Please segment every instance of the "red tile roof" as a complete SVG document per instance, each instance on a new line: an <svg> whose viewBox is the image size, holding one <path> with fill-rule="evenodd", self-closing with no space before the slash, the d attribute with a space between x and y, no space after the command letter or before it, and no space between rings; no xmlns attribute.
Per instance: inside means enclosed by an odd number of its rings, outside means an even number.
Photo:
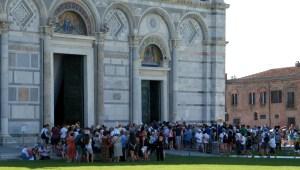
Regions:
<svg viewBox="0 0 300 170"><path fill-rule="evenodd" d="M254 74L245 77L239 78L242 79L255 79L272 78L283 78L289 76L293 76L300 75L300 67L284 67L286 68L282 68L272 69L258 73Z"/></svg>

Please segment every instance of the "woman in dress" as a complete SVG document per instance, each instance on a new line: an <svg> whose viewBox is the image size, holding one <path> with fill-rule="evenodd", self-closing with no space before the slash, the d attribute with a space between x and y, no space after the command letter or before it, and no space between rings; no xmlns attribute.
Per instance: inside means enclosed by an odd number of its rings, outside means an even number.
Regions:
<svg viewBox="0 0 300 170"><path fill-rule="evenodd" d="M76 151L75 140L73 131L70 131L66 141L67 145L67 158L69 162L75 161L76 155Z"/></svg>
<svg viewBox="0 0 300 170"><path fill-rule="evenodd" d="M119 134L115 134L112 139L113 147L113 154L114 160L115 162L119 162L120 158L123 154L122 152L122 148L121 137L120 138Z"/></svg>
<svg viewBox="0 0 300 170"><path fill-rule="evenodd" d="M105 131L102 138L101 154L101 157L103 161L109 161L107 162L111 161L110 156L110 152L111 142L109 132Z"/></svg>

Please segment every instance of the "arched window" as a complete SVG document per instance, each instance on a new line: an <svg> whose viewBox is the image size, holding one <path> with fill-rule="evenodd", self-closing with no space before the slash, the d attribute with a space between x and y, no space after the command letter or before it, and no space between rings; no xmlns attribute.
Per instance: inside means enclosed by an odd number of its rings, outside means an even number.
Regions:
<svg viewBox="0 0 300 170"><path fill-rule="evenodd" d="M160 49L155 45L150 45L146 47L144 54L144 56L142 60L142 66L158 67L161 66L162 62L162 53Z"/></svg>
<svg viewBox="0 0 300 170"><path fill-rule="evenodd" d="M67 34L83 35L87 35L87 30L86 25L84 21L80 15L74 12L70 11L66 11L57 17L55 25L55 32Z"/></svg>

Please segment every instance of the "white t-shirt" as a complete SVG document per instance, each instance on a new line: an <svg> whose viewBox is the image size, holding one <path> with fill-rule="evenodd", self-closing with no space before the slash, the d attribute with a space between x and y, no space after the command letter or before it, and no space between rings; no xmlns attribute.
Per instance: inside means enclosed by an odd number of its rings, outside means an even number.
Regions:
<svg viewBox="0 0 300 170"><path fill-rule="evenodd" d="M247 137L243 136L241 138L241 143L242 145L246 145L246 138Z"/></svg>
<svg viewBox="0 0 300 170"><path fill-rule="evenodd" d="M197 144L198 143L203 143L203 133L196 132L195 136Z"/></svg>
<svg viewBox="0 0 300 170"><path fill-rule="evenodd" d="M207 144L208 143L209 143L210 136L206 133L203 135L203 143Z"/></svg>
<svg viewBox="0 0 300 170"><path fill-rule="evenodd" d="M272 137L269 142L269 146L272 148L276 148L276 142L275 137Z"/></svg>
<svg viewBox="0 0 300 170"><path fill-rule="evenodd" d="M68 132L67 128L63 127L62 129L61 127L60 133L60 135L61 133L60 138L65 139L67 136L67 132Z"/></svg>
<svg viewBox="0 0 300 170"><path fill-rule="evenodd" d="M47 136L45 137L49 137L49 132L48 128L42 128L41 132L41 136L43 133Z"/></svg>
<svg viewBox="0 0 300 170"><path fill-rule="evenodd" d="M26 157L29 157L28 149L27 148L23 148L21 152L22 153L26 155Z"/></svg>

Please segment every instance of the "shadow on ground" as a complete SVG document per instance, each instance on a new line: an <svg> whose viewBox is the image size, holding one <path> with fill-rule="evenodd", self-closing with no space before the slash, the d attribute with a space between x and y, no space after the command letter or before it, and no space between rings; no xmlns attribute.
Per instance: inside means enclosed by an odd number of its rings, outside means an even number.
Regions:
<svg viewBox="0 0 300 170"><path fill-rule="evenodd" d="M292 159L269 159L239 158L217 157L193 157L171 156L167 156L166 160L162 162L152 161L145 161L129 162L111 163L97 162L92 164L82 163L66 163L66 161L56 161L52 160L48 161L0 161L0 167L22 167L36 169L34 168L68 167L73 167L96 166L126 166L149 165L207 165L236 165L259 166L300 166L300 160Z"/></svg>

